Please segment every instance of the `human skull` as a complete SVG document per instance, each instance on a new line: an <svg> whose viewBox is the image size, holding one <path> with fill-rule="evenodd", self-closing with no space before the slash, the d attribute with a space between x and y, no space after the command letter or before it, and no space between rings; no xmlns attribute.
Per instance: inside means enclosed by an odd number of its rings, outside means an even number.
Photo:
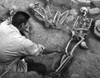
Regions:
<svg viewBox="0 0 100 78"><path fill-rule="evenodd" d="M85 16L88 12L88 8L86 7L81 7L80 10L80 12L85 14Z"/></svg>

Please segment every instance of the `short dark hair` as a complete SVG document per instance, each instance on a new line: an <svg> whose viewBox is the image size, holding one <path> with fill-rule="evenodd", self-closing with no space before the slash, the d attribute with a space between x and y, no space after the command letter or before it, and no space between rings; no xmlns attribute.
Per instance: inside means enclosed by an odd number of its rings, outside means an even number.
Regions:
<svg viewBox="0 0 100 78"><path fill-rule="evenodd" d="M19 27L22 23L26 23L30 17L28 13L27 15L27 13L22 11L20 11L16 12L16 13L12 18L12 24L18 28L19 28Z"/></svg>

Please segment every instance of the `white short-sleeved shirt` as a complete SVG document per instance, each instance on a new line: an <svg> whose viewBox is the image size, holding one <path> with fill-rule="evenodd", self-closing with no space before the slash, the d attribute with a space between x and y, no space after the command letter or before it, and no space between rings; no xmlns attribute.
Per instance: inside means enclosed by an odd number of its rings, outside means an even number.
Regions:
<svg viewBox="0 0 100 78"><path fill-rule="evenodd" d="M27 39L23 36L21 35L17 28L13 26L13 25L8 23L8 21L5 21L1 23L0 26L0 62L5 62L14 60L15 58L21 56L25 55L29 55L32 54L32 53L25 50L26 49L28 49L26 48L32 45L34 45L34 48L33 46L34 50L37 49L37 44L33 43L31 40ZM34 52L33 50L33 54L34 56Z"/></svg>

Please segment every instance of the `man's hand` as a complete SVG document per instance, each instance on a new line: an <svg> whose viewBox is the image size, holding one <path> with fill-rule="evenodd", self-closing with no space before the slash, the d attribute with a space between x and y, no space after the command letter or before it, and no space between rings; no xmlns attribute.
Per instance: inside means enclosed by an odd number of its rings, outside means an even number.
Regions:
<svg viewBox="0 0 100 78"><path fill-rule="evenodd" d="M39 44L38 43L39 47L41 47L43 51L45 48L43 45Z"/></svg>
<svg viewBox="0 0 100 78"><path fill-rule="evenodd" d="M43 45L39 44L38 43L39 48L39 52L37 52L36 56L43 53L43 52L45 48Z"/></svg>

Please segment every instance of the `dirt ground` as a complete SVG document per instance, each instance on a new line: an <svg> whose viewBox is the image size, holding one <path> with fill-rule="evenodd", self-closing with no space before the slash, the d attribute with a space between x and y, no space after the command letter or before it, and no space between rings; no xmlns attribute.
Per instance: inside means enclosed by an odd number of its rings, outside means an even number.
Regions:
<svg viewBox="0 0 100 78"><path fill-rule="evenodd" d="M65 66L67 67L63 70L62 78L100 78L100 43L99 39L94 36L93 31L94 30L90 30L93 32L90 32L86 39L87 44L89 48L88 50L82 49L79 47L75 50L74 57L69 66ZM18 7L18 8L25 9L30 5L28 4L35 2L35 0L0 0L0 5L4 5L6 8L5 8L1 6L0 7L0 19L7 18L3 16L4 14L7 10L7 9L12 7L12 5L14 5ZM62 49L64 45L65 47L65 44L69 39L70 38L69 35L63 35L60 31L61 36L60 36L56 34L57 37L53 38L51 37L56 36L51 34L51 31L54 31L52 30L48 32L52 35L50 35L49 34L50 38L47 36L51 40L47 41L47 43L45 45L46 47L47 45L48 49L56 51L56 48L57 50L60 45L61 50ZM47 67L49 72L50 71L54 70L55 63L59 61L61 56L58 54L54 53L54 54L47 55L43 55L39 57L35 57L35 61L37 62L41 62L41 60L43 64L44 63ZM51 0L51 3L52 1L55 7L55 9L62 11L64 11L67 9L65 8L70 9L71 7L70 0ZM33 74L35 73L22 74L11 73L7 74L4 78L15 78L13 77L18 78L40 78L42 77L37 77ZM44 41L45 43L45 39L44 37L38 38L41 36L45 33L45 31L44 33L41 28L38 30L41 30L41 31L36 31L37 33L34 38L34 35L30 38L34 41L38 43L40 43L44 45ZM38 0L43 3L40 4L43 6L45 1L47 0ZM95 16L94 18L96 19L100 19L100 14L99 16ZM95 0L95 4L98 6L99 6L99 2L98 4ZM39 34L41 33L41 32L42 31L42 33L42 35L36 35ZM37 25L39 25L38 22ZM58 31L55 32L58 33ZM39 40L43 39L42 40L42 41ZM55 45L56 43L57 45L57 46ZM41 27L42 26L38 26L40 27ZM53 33L56 31L52 32ZM60 38L58 39L55 38ZM46 34L48 35L48 33ZM53 42L50 42L51 41ZM41 59L42 58L44 59ZM37 59L39 60L36 60ZM45 61L42 61L43 60Z"/></svg>

